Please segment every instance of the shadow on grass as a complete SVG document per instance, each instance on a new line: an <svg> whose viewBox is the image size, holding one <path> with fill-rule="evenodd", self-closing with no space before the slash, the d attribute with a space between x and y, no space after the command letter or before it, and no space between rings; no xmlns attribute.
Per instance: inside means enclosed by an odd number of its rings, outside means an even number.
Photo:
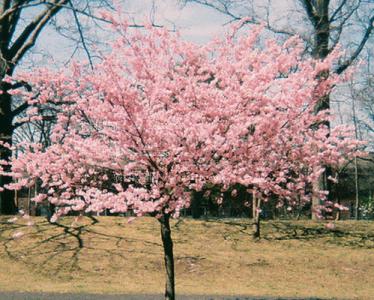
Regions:
<svg viewBox="0 0 374 300"><path fill-rule="evenodd" d="M133 243L140 242L149 246L161 247L163 245L140 239L125 237L96 230L95 225L100 222L93 216L88 216L90 222L84 222L85 224L76 224L52 223L46 220L40 221L31 226L19 223L0 222L0 247L2 246L6 255L12 260L19 262L20 260L26 265L42 272L48 270L48 275L57 275L61 272L67 274L76 271L81 271L82 258L91 251L91 255L99 256L103 255L109 258L117 257L123 260L126 260L124 253L135 252L122 245L123 242ZM11 235L16 232L22 232L22 237L18 238ZM100 241L99 245L92 245L91 240ZM86 265L85 272L89 271ZM141 251L146 254L146 249ZM95 262L100 261L97 258Z"/></svg>
<svg viewBox="0 0 374 300"><path fill-rule="evenodd" d="M344 226L338 226L334 229L328 229L324 227L324 224L318 224L309 225L290 222L269 222L269 226L271 227L270 232L264 236L264 239L271 241L272 240L299 240L310 241L322 239L331 244L342 246L365 248L369 249L374 248L374 233L366 231L360 231L353 228L344 228Z"/></svg>
<svg viewBox="0 0 374 300"><path fill-rule="evenodd" d="M34 268L41 268L53 261L56 262L58 257L68 255L70 258L63 263L55 264L53 275L57 274L63 269L67 269L70 271L79 270L79 256L84 246L84 241L81 234L86 231L87 225L73 227L58 223L51 223L46 220L30 226L17 223L13 223L1 222L1 233L0 240L5 252L10 259L17 261L21 261L27 265ZM9 233L17 231L23 234L19 240ZM28 238L33 239L33 242L25 243L23 241ZM37 264L32 258L39 257ZM92 225L97 221L93 220ZM54 230L58 228L59 230Z"/></svg>
<svg viewBox="0 0 374 300"><path fill-rule="evenodd" d="M367 229L360 229L355 227L354 223L339 222L335 229L329 229L325 227L325 223L302 221L282 220L280 221L266 221L261 223L261 239L253 241L259 241L263 240L270 241L285 241L289 240L310 241L323 241L333 245L358 248L374 249L374 232ZM237 241L244 237L252 240L252 226L251 219L237 219L236 220L211 218L206 220L202 225L208 227L213 226L210 224L223 224L232 226L233 230L226 232L222 232L222 235L225 240ZM356 223L362 226L364 224Z"/></svg>

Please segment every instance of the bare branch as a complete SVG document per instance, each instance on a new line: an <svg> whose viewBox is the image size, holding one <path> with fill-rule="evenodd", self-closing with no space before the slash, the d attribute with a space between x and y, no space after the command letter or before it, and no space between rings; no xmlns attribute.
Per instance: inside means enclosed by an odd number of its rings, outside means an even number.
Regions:
<svg viewBox="0 0 374 300"><path fill-rule="evenodd" d="M94 69L92 60L91 55L86 44L85 38L83 34L82 27L78 17L77 13L73 4L72 1L69 0L69 3L72 9L72 10L76 24L83 47L86 54L88 58L90 66L92 70Z"/></svg>
<svg viewBox="0 0 374 300"><path fill-rule="evenodd" d="M243 16L237 15L233 12L231 11L229 7L225 1L220 1L218 2L222 5L221 6L215 5L211 2L206 0L187 0L183 1L187 4L188 3L196 3L206 7L211 8L229 17L231 20L227 23L226 24L241 20ZM270 24L269 20L266 20L266 24L265 28L274 33L281 34L289 36L293 36L295 34L294 32L282 29L276 28ZM264 23L260 20L258 20L252 16L253 18L243 23L243 25L246 24L253 24L258 25Z"/></svg>
<svg viewBox="0 0 374 300"><path fill-rule="evenodd" d="M2 22L8 17L15 13L15 12L20 11L25 8L38 6L46 4L45 3L45 1L41 1L36 3L33 3L23 4L27 1L16 1L14 5L3 11L2 10L2 14L0 16L0 22Z"/></svg>
<svg viewBox="0 0 374 300"><path fill-rule="evenodd" d="M13 110L12 113L13 116L16 116L25 111L29 106L28 102L25 102L23 103Z"/></svg>
<svg viewBox="0 0 374 300"><path fill-rule="evenodd" d="M308 17L314 26L318 23L318 21L316 9L313 4L310 0L300 0L300 1L306 12Z"/></svg>
<svg viewBox="0 0 374 300"><path fill-rule="evenodd" d="M26 124L30 123L30 120L24 120L26 121L15 122L13 126L14 129L16 129ZM54 121L56 120L56 116L42 116L42 120L45 121L50 121L48 122Z"/></svg>
<svg viewBox="0 0 374 300"><path fill-rule="evenodd" d="M374 15L370 18L368 26L362 39L359 45L350 57L349 59L348 59L337 68L336 73L339 74L343 73L353 62L359 55L364 47L370 36L373 30L374 24Z"/></svg>
<svg viewBox="0 0 374 300"><path fill-rule="evenodd" d="M342 10L342 9L345 5L347 1L348 0L343 0L333 13L331 16L329 22L330 20L330 23L335 21L337 16Z"/></svg>
<svg viewBox="0 0 374 300"><path fill-rule="evenodd" d="M29 49L33 47L37 38L44 27L48 22L48 21L62 8L56 5L55 6L51 6L35 17L35 19L28 24L17 39L12 46L10 50L11 60L14 65L18 63ZM55 0L54 4L65 4L69 0Z"/></svg>
<svg viewBox="0 0 374 300"><path fill-rule="evenodd" d="M331 46L329 50L330 52L335 48L339 41L345 25L346 23L357 10L359 8L360 4L360 2L358 2L356 6L350 10L339 24L339 25L336 26L337 30L336 36L333 40L332 46ZM333 29L330 25L330 31L333 31ZM332 21L330 21L330 24L331 24Z"/></svg>
<svg viewBox="0 0 374 300"><path fill-rule="evenodd" d="M10 1L8 0L4 0L2 5L1 10L2 13L8 9L10 5Z"/></svg>

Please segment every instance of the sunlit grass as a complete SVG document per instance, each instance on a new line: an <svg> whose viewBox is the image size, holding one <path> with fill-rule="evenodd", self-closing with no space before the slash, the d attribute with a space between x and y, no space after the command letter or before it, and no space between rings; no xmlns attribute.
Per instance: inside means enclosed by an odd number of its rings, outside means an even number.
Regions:
<svg viewBox="0 0 374 300"><path fill-rule="evenodd" d="M324 224L310 221L275 221L263 222L263 238L259 241L253 241L250 235L251 231L250 220L234 219L203 221L184 219L173 222L173 234L175 250L177 292L183 294L218 294L305 297L374 299L374 223L346 221L337 223L333 231L324 228ZM14 223L8 223L4 216L1 220L0 251L0 291L86 292L95 293L162 293L164 285L163 257L158 222L151 218L141 218L128 225L126 218L114 217L101 217L95 225L90 218L84 218L73 225L73 217L63 218L61 226L52 225L42 218L34 218L35 226L27 226L27 220L20 219ZM16 239L11 236L21 231L24 235Z"/></svg>

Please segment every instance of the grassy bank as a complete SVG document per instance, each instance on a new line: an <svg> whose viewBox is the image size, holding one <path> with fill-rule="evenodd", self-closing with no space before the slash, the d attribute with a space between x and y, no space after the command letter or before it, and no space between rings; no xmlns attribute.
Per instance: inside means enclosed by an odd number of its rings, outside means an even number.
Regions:
<svg viewBox="0 0 374 300"><path fill-rule="evenodd" d="M251 241L249 220L228 220L200 221L185 219L173 222L173 236L175 244L176 278L177 293L187 294L218 294L309 297L374 299L374 223L364 222L338 222L334 231L325 229L322 223L279 221L263 222L263 240ZM14 223L10 223L3 216L0 226L0 291L88 292L93 293L163 293L164 275L162 252L158 222L151 218L138 219L129 225L126 218L110 217L101 217L96 225L90 218L84 218L74 225L73 218L64 218L60 226L48 224L43 218L34 218L35 226L26 226L27 220L20 219ZM11 236L22 231L23 236L15 239Z"/></svg>

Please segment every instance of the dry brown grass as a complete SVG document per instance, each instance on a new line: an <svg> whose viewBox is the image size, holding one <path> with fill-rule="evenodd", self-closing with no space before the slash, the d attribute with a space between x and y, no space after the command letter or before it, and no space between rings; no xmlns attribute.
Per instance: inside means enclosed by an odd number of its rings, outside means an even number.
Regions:
<svg viewBox="0 0 374 300"><path fill-rule="evenodd" d="M176 278L177 292L183 294L217 294L304 297L374 299L374 224L367 222L338 222L335 231L325 230L323 224L303 221L295 222L283 221L263 222L263 239L257 242L251 240L249 220L234 220L200 221L184 219L173 223L173 235L175 246ZM151 218L142 218L128 225L125 218L113 217L101 217L96 225L88 217L81 220L78 225L70 226L74 219L69 217L62 221L63 227L49 224L42 218L34 218L36 226L28 227L22 219L14 224L7 223L5 218L0 219L0 266L0 291L84 292L97 293L162 293L164 284L164 270L158 222ZM11 235L18 230L26 234L17 240L12 239Z"/></svg>

